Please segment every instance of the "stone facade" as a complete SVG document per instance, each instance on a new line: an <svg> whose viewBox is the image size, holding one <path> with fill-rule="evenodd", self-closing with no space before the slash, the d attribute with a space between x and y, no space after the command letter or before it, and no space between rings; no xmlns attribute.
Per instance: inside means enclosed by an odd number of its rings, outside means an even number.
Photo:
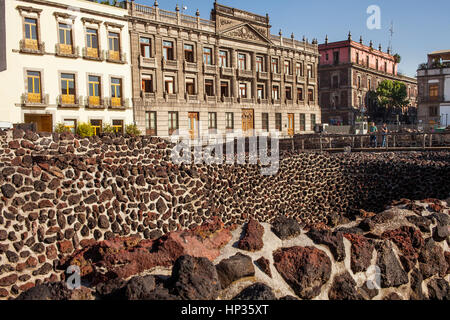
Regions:
<svg viewBox="0 0 450 320"><path fill-rule="evenodd" d="M5 14L5 0L1 0L3 1L0 1L0 72L6 69L6 35Z"/></svg>
<svg viewBox="0 0 450 320"><path fill-rule="evenodd" d="M322 111L322 119L324 123L337 124L353 124L357 116L369 112L372 105L368 93L376 90L379 84L384 80L397 80L405 83L410 104L408 107L404 108L403 113L408 114L411 122L416 114L417 101L417 83L416 79L404 76L398 74L395 58L388 52L382 52L381 44L377 51L373 48L372 41L369 47L363 44L361 39L359 43L352 40L350 33L348 40L330 43L326 40L324 44L319 45L319 51L321 55L319 70L319 101Z"/></svg>
<svg viewBox="0 0 450 320"><path fill-rule="evenodd" d="M312 131L315 123L321 123L317 91L317 68L319 56L316 41L312 43L285 38L271 35L268 16L262 16L214 3L210 21L181 14L178 6L175 13L160 9L155 1L155 6L149 7L129 2L130 30L132 57L133 101L137 126L148 134L166 137L176 128L189 131L192 138L214 129L224 133L235 130L249 131L253 129L260 131L279 130L285 135ZM169 125L169 112L172 120ZM309 102L308 89L311 96Z"/></svg>

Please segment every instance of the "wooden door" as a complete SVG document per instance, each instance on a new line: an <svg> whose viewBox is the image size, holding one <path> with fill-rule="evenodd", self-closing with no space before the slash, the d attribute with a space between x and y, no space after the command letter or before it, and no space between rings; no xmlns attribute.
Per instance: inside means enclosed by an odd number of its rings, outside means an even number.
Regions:
<svg viewBox="0 0 450 320"><path fill-rule="evenodd" d="M242 109L242 128L243 132L247 134L253 132L254 126L254 110L252 109Z"/></svg>
<svg viewBox="0 0 450 320"><path fill-rule="evenodd" d="M189 129L190 139L193 140L198 136L198 132L199 126L198 127L199 117L199 113L192 112L188 114L189 122Z"/></svg>
<svg viewBox="0 0 450 320"><path fill-rule="evenodd" d="M53 126L52 115L47 115L29 114L25 114L24 117L24 122L27 123L35 123L36 125L36 130L39 132L52 132L53 130Z"/></svg>
<svg viewBox="0 0 450 320"><path fill-rule="evenodd" d="M294 122L295 124L294 119L294 114L288 114L288 135L293 136L295 131Z"/></svg>

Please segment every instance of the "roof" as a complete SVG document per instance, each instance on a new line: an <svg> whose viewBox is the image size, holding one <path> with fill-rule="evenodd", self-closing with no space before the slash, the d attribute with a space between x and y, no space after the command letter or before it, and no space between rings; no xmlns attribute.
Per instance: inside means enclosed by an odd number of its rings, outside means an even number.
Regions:
<svg viewBox="0 0 450 320"><path fill-rule="evenodd" d="M428 56L435 57L440 57L445 60L450 60L450 50L439 50L441 51L436 51L429 54L428 55Z"/></svg>

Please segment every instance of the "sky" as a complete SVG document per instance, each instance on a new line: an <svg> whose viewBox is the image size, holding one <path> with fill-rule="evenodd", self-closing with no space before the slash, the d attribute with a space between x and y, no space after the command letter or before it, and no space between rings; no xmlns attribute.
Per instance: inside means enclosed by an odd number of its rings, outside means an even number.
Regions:
<svg viewBox="0 0 450 320"><path fill-rule="evenodd" d="M385 52L390 42L390 28L393 21L394 31L392 38L393 53L398 53L402 58L398 71L409 76L415 76L418 64L426 62L428 53L439 50L450 49L450 22L447 17L450 10L450 0L444 0L337 0L222 0L218 3L262 15L268 13L272 27L271 33L277 35L281 28L284 36L289 38L292 31L297 39L301 40L304 34L310 41L314 38L318 39L319 43L323 43L327 34L330 42L346 40L349 31L351 31L353 40L358 41L362 35L364 44L368 45L371 39L376 49L380 44ZM193 15L199 9L201 18L209 19L214 0L158 0L159 6L163 10L175 11L176 4L188 7L184 14ZM367 21L371 14L367 14L367 8L373 4L380 8L381 20L381 29L368 30ZM154 0L135 0L139 4L153 5Z"/></svg>

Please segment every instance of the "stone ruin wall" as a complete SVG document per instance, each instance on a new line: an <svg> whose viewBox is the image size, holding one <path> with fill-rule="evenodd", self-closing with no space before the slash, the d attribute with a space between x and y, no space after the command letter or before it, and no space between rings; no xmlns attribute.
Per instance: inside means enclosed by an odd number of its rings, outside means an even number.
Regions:
<svg viewBox="0 0 450 320"><path fill-rule="evenodd" d="M171 161L171 150L173 146L158 138L150 137L129 138L110 136L81 139L70 134L38 134L15 130L1 132L0 141L0 298L14 296L38 283L59 280L60 276L55 267L62 258L71 254L90 240L101 240L134 235L149 239L155 239L169 232L199 225L212 216L219 216L227 224L243 224L252 216L261 222L271 222L277 215L287 215L297 218L304 226L322 224L335 225L344 222L361 208L380 212L389 201L402 198L421 199L430 197L444 199L450 194L450 155L446 153L321 154L317 153L282 154L279 173L274 176L261 176L259 165L210 165L176 166Z"/></svg>

